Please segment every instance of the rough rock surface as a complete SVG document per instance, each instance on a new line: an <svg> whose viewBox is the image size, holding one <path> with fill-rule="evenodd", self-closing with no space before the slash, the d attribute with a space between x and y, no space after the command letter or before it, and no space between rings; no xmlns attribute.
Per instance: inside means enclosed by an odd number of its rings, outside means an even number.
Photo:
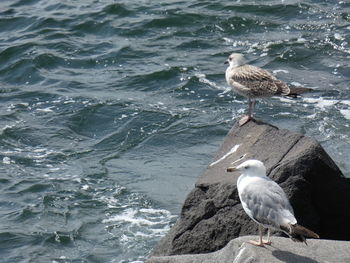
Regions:
<svg viewBox="0 0 350 263"><path fill-rule="evenodd" d="M292 204L298 223L318 233L322 239L350 240L350 208L350 179L345 178L334 162L323 149L318 142L311 138L266 124L255 121L251 121L241 127L234 126L230 131L215 157L214 162L210 164L198 181L194 189L190 192L185 201L179 219L169 232L152 251L152 256L206 253L216 251L224 247L230 240L240 236L257 234L258 227L244 212L240 203L236 187L236 181L239 175L238 173L227 173L226 168L234 161L245 155L244 160L253 158L263 161L267 168L268 175L279 184L286 192Z"/></svg>
<svg viewBox="0 0 350 263"><path fill-rule="evenodd" d="M246 236L232 240L222 249L216 252L205 254L168 256L156 257L152 257L145 263L221 263L225 262L240 263L294 263L298 263L337 262L341 263L350 262L350 242L343 241L323 240L308 240L308 246L302 243L295 243L288 238L278 237L274 237L273 240L272 246L266 246L265 248L253 246L243 242L252 239L256 240L258 236Z"/></svg>

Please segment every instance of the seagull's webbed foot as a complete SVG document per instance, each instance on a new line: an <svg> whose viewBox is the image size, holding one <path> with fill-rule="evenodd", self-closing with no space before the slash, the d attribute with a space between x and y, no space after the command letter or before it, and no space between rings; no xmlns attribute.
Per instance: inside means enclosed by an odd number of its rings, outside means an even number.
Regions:
<svg viewBox="0 0 350 263"><path fill-rule="evenodd" d="M268 235L266 240L263 239L262 228L262 227L259 223L259 240L257 241L250 240L245 243L247 243L257 246L264 247L264 245L271 245L272 241L271 243L270 235L271 237L270 229L268 229Z"/></svg>
<svg viewBox="0 0 350 263"><path fill-rule="evenodd" d="M248 122L253 119L253 117L249 115L246 115L242 117L239 121L239 126L242 126Z"/></svg>
<svg viewBox="0 0 350 263"><path fill-rule="evenodd" d="M258 241L251 240L244 242L247 243L257 246L264 247L264 242L262 241Z"/></svg>
<svg viewBox="0 0 350 263"><path fill-rule="evenodd" d="M270 245L273 243L269 240L264 240L258 241L250 240L245 242L256 246L264 247L264 245Z"/></svg>
<svg viewBox="0 0 350 263"><path fill-rule="evenodd" d="M263 244L267 245L271 245L272 244L271 240L263 240L263 242L262 240Z"/></svg>

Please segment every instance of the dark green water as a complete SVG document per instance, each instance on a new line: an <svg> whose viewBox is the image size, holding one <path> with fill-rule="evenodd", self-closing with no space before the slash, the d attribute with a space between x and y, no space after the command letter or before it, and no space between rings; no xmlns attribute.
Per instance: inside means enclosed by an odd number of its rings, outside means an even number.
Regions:
<svg viewBox="0 0 350 263"><path fill-rule="evenodd" d="M349 154L350 125L349 60L350 4L346 1L128 1L94 0L59 1L49 0L1 0L0 5L0 172L0 244L1 262L136 262L145 260L151 249L175 221L185 197L202 171L206 168L229 129L246 108L246 100L228 91L224 78L224 61L231 52L243 52L252 64L274 71L278 77L287 82L315 88L316 92L295 100L276 98L261 101L257 106L257 118L318 139L346 175L350 175Z"/></svg>

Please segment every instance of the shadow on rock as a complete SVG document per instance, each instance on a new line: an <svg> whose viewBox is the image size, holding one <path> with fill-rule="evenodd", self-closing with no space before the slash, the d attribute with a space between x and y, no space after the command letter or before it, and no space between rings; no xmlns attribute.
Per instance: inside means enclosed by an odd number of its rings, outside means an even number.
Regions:
<svg viewBox="0 0 350 263"><path fill-rule="evenodd" d="M308 257L302 256L286 251L281 250L277 250L272 252L272 255L278 259L284 262L289 263L296 263L294 262L303 263L317 263L319 262Z"/></svg>

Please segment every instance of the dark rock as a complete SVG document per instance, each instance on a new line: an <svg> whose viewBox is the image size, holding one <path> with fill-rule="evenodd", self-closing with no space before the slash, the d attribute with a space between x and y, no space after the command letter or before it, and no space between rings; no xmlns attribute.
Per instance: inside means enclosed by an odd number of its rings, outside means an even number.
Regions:
<svg viewBox="0 0 350 263"><path fill-rule="evenodd" d="M346 241L320 240L308 240L308 246L302 243L295 243L288 238L278 237L273 238L273 244L265 248L253 246L243 242L252 239L256 240L258 236L246 236L232 240L221 250L211 253L206 254L184 255L153 257L146 261L146 263L218 263L226 262L241 263L256 263L260 262L271 263L307 263L330 262L350 262L350 242Z"/></svg>
<svg viewBox="0 0 350 263"><path fill-rule="evenodd" d="M227 173L226 168L241 157L245 156L243 160L254 158L263 161L267 168L268 176L280 184L290 198L298 223L316 232L324 239L350 240L350 208L350 179L344 177L339 169L317 141L311 138L266 124L255 121L251 121L241 127L234 126L225 139L223 144L217 153L213 163L207 168L199 179L194 189L189 193L183 207L180 218L152 252L152 256L183 254L206 253L222 249L230 240L239 236L257 234L258 226L244 212L240 203L236 187L236 181L239 175L238 173ZM222 159L231 150L237 148L233 153Z"/></svg>

